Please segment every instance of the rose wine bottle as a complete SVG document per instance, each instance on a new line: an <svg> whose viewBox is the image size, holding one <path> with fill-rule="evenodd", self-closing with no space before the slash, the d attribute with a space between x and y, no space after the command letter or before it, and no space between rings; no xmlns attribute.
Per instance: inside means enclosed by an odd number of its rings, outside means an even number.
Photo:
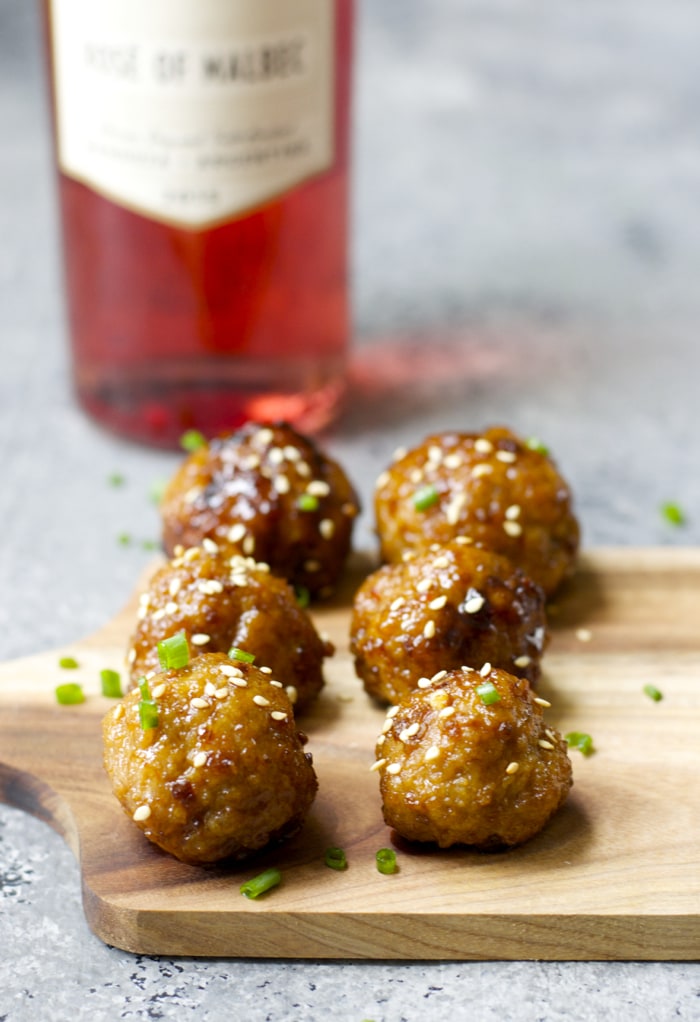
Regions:
<svg viewBox="0 0 700 1022"><path fill-rule="evenodd" d="M342 394L349 337L348 254L348 166L353 0L45 0L64 258L67 310L75 386L80 403L95 419L118 433L153 445L174 446L185 429L196 428L211 437L246 420L282 418L311 433L332 419Z"/></svg>

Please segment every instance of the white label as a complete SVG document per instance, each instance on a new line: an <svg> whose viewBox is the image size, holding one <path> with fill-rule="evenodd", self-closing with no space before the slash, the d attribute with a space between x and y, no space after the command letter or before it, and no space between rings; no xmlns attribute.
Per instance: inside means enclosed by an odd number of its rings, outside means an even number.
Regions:
<svg viewBox="0 0 700 1022"><path fill-rule="evenodd" d="M266 201L331 166L333 155L334 0L51 0L58 158L62 171L117 202L153 218L194 228L227 219Z"/></svg>

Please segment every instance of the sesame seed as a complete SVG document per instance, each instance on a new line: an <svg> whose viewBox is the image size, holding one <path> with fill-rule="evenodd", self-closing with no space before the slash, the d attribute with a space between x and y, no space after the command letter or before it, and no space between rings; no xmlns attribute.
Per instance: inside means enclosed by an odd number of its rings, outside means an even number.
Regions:
<svg viewBox="0 0 700 1022"><path fill-rule="evenodd" d="M219 549L218 544L209 537L204 537L202 541L202 545L203 549L209 553L214 554L218 553Z"/></svg>
<svg viewBox="0 0 700 1022"><path fill-rule="evenodd" d="M398 596L390 605L390 610L395 611L399 609L404 605L406 601L403 596Z"/></svg>
<svg viewBox="0 0 700 1022"><path fill-rule="evenodd" d="M557 741L557 737L555 733L550 729L545 729L545 733L552 742L556 742Z"/></svg>
<svg viewBox="0 0 700 1022"><path fill-rule="evenodd" d="M198 582L198 590L207 595L213 595L222 593L224 588L221 582L215 579L206 579Z"/></svg>
<svg viewBox="0 0 700 1022"><path fill-rule="evenodd" d="M424 756L424 762L430 762L434 761L440 756L441 752L440 747L433 745L429 747Z"/></svg>
<svg viewBox="0 0 700 1022"><path fill-rule="evenodd" d="M267 427L262 427L257 432L255 438L260 445L267 446L272 442L274 435L273 430Z"/></svg>
<svg viewBox="0 0 700 1022"><path fill-rule="evenodd" d="M386 772L390 774L395 775L399 773L401 769L401 763L392 763L387 766Z"/></svg>
<svg viewBox="0 0 700 1022"><path fill-rule="evenodd" d="M271 712L270 716L272 720L278 721L282 721L287 719L289 715L285 712L276 710Z"/></svg>
<svg viewBox="0 0 700 1022"><path fill-rule="evenodd" d="M116 706L112 717L116 720L119 720L124 714L124 707L121 703Z"/></svg>
<svg viewBox="0 0 700 1022"><path fill-rule="evenodd" d="M290 685L286 686L285 690L291 703L294 704L296 703L298 696L297 687Z"/></svg>
<svg viewBox="0 0 700 1022"><path fill-rule="evenodd" d="M330 486L326 481L317 479L311 481L306 488L306 492L314 496L323 497L328 496L330 492Z"/></svg>
<svg viewBox="0 0 700 1022"><path fill-rule="evenodd" d="M418 484L423 480L424 474L422 468L415 468L410 472L409 477L410 481L414 484Z"/></svg>
<svg viewBox="0 0 700 1022"><path fill-rule="evenodd" d="M521 535L523 530L521 525L518 521L507 520L503 522L503 529L506 534L512 537L516 537Z"/></svg>
<svg viewBox="0 0 700 1022"><path fill-rule="evenodd" d="M280 474L273 478L273 486L277 493L281 495L288 493L290 489L290 482L287 476Z"/></svg>
<svg viewBox="0 0 700 1022"><path fill-rule="evenodd" d="M146 805L141 805L133 812L132 819L136 822L141 822L147 820L151 814L151 810L150 806Z"/></svg>
<svg viewBox="0 0 700 1022"><path fill-rule="evenodd" d="M201 552L198 547L193 546L185 550L183 554L183 560L189 563L190 562L200 557Z"/></svg>
<svg viewBox="0 0 700 1022"><path fill-rule="evenodd" d="M515 452L504 450L497 451L495 456L497 460L501 461L502 463L511 464L516 461L516 456Z"/></svg>
<svg viewBox="0 0 700 1022"><path fill-rule="evenodd" d="M132 647L129 651L127 658L127 662L130 664L133 664L135 660L137 655L135 647Z"/></svg>
<svg viewBox="0 0 700 1022"><path fill-rule="evenodd" d="M392 728L394 722L390 719L386 719L383 724L382 729L382 734L387 734Z"/></svg>
<svg viewBox="0 0 700 1022"><path fill-rule="evenodd" d="M433 638L436 632L436 627L435 623L432 619L427 621L423 629L423 636L428 639Z"/></svg>
<svg viewBox="0 0 700 1022"><path fill-rule="evenodd" d="M196 633L191 636L191 641L193 645L199 646L206 645L211 639L210 635L206 633Z"/></svg>
<svg viewBox="0 0 700 1022"><path fill-rule="evenodd" d="M162 618L166 616L166 612L165 608L158 608L151 616L152 621L158 621L162 619Z"/></svg>
<svg viewBox="0 0 700 1022"><path fill-rule="evenodd" d="M223 674L229 677L243 677L243 673L240 668L233 665L225 664L221 664L218 669Z"/></svg>
<svg viewBox="0 0 700 1022"><path fill-rule="evenodd" d="M230 542L235 543L239 542L246 534L247 529L244 523L241 522L237 522L232 525L227 534L227 538Z"/></svg>
<svg viewBox="0 0 700 1022"><path fill-rule="evenodd" d="M243 551L246 555L250 555L254 552L255 546L255 537L251 534L247 534L243 540L242 547Z"/></svg>
<svg viewBox="0 0 700 1022"><path fill-rule="evenodd" d="M190 704L193 708L198 709L203 709L208 707L211 705L207 699L200 697L195 697L190 700Z"/></svg>
<svg viewBox="0 0 700 1022"><path fill-rule="evenodd" d="M443 462L446 468L451 469L456 469L462 464L462 458L460 454L456 452L452 452L444 457Z"/></svg>
<svg viewBox="0 0 700 1022"><path fill-rule="evenodd" d="M390 473L387 471L382 471L376 480L375 487L376 489L383 488L389 481L390 477Z"/></svg>
<svg viewBox="0 0 700 1022"><path fill-rule="evenodd" d="M425 689L429 688L432 684L431 679L426 677L420 677L417 682L417 688L421 689Z"/></svg>
<svg viewBox="0 0 700 1022"><path fill-rule="evenodd" d="M152 689L151 695L153 699L157 699L163 696L166 690L166 684L162 683Z"/></svg>
<svg viewBox="0 0 700 1022"><path fill-rule="evenodd" d="M207 759L207 753L203 751L199 751L194 757L192 762L194 767L201 767L206 763Z"/></svg>
<svg viewBox="0 0 700 1022"><path fill-rule="evenodd" d="M445 568L449 567L449 558L443 555L435 558L433 562L433 567L439 569Z"/></svg>
<svg viewBox="0 0 700 1022"><path fill-rule="evenodd" d="M431 587L432 583L430 578L422 578L416 585L416 591L420 593L424 593L428 591Z"/></svg>
<svg viewBox="0 0 700 1022"><path fill-rule="evenodd" d="M311 468L307 462L303 460L299 460L296 465L296 470L298 474L304 478L308 478L311 474Z"/></svg>
<svg viewBox="0 0 700 1022"><path fill-rule="evenodd" d="M471 589L467 592L467 597L462 605L464 611L469 614L474 614L481 610L485 602L485 598L478 591Z"/></svg>
<svg viewBox="0 0 700 1022"><path fill-rule="evenodd" d="M471 476L474 478L479 478L485 475L492 473L493 469L492 465L488 463L480 463L473 467L471 471Z"/></svg>
<svg viewBox="0 0 700 1022"><path fill-rule="evenodd" d="M395 461L401 460L407 453L407 448L404 446L399 446L394 450L392 458Z"/></svg>
<svg viewBox="0 0 700 1022"><path fill-rule="evenodd" d="M474 448L478 453L487 454L491 453L493 450L493 445L488 439L480 437L475 440L474 444Z"/></svg>
<svg viewBox="0 0 700 1022"><path fill-rule="evenodd" d="M465 493L457 493L452 498L446 507L445 514L448 524L454 525L458 522L461 512L467 501Z"/></svg>
<svg viewBox="0 0 700 1022"><path fill-rule="evenodd" d="M195 486L188 490L185 494L183 499L186 504L191 504L195 502L198 498L201 492L201 487Z"/></svg>
<svg viewBox="0 0 700 1022"><path fill-rule="evenodd" d="M319 531L324 539L330 540L334 534L335 530L335 523L330 519L324 519L319 522Z"/></svg>
<svg viewBox="0 0 700 1022"><path fill-rule="evenodd" d="M261 666L259 669L261 673L267 674L271 674L273 670L269 667L265 666Z"/></svg>
<svg viewBox="0 0 700 1022"><path fill-rule="evenodd" d="M506 774L511 775L515 773L519 770L520 764L515 761L511 761L507 766L505 770Z"/></svg>
<svg viewBox="0 0 700 1022"><path fill-rule="evenodd" d="M446 677L448 672L443 669L434 674L431 679L430 678L431 683L435 683L441 680Z"/></svg>
<svg viewBox="0 0 700 1022"><path fill-rule="evenodd" d="M579 641L583 642L587 642L591 640L592 634L590 630L586 628L580 628L576 630L576 637Z"/></svg>
<svg viewBox="0 0 700 1022"><path fill-rule="evenodd" d="M441 448L435 445L431 445L428 450L428 461L434 465L439 465L443 458L443 452Z"/></svg>
<svg viewBox="0 0 700 1022"><path fill-rule="evenodd" d="M547 700L541 697L533 696L533 701L540 706L544 708L550 708L552 704Z"/></svg>
<svg viewBox="0 0 700 1022"><path fill-rule="evenodd" d="M222 687L216 689L214 693L215 699L222 700L228 696L228 687Z"/></svg>
<svg viewBox="0 0 700 1022"><path fill-rule="evenodd" d="M427 700L433 709L438 710L442 709L449 703L449 697L443 689L441 689L430 692L427 698Z"/></svg>
<svg viewBox="0 0 700 1022"><path fill-rule="evenodd" d="M479 671L479 674L484 678L488 677L492 670L492 666L490 662L485 662Z"/></svg>
<svg viewBox="0 0 700 1022"><path fill-rule="evenodd" d="M398 713L399 709L398 705L394 705L389 708L386 713L386 718L391 719Z"/></svg>
<svg viewBox="0 0 700 1022"><path fill-rule="evenodd" d="M178 577L174 577L170 582L168 588L170 596L175 597L180 590L182 584L182 580Z"/></svg>
<svg viewBox="0 0 700 1022"><path fill-rule="evenodd" d="M406 728L401 731L399 735L399 740L403 742L407 741L416 734L419 730L420 725L416 722L414 722Z"/></svg>
<svg viewBox="0 0 700 1022"><path fill-rule="evenodd" d="M251 471L257 469L260 465L260 457L256 453L252 453L242 459L241 464L243 469Z"/></svg>
<svg viewBox="0 0 700 1022"><path fill-rule="evenodd" d="M530 665L531 661L530 657L526 655L518 656L514 661L514 666L520 668L524 668Z"/></svg>
<svg viewBox="0 0 700 1022"><path fill-rule="evenodd" d="M279 465L286 459L283 450L278 447L271 447L267 453L268 460L275 465Z"/></svg>
<svg viewBox="0 0 700 1022"><path fill-rule="evenodd" d="M428 607L432 610L438 610L443 609L447 602L447 596L443 594L429 602Z"/></svg>
<svg viewBox="0 0 700 1022"><path fill-rule="evenodd" d="M384 767L387 761L386 758L382 758L375 761L371 766L369 771L377 771Z"/></svg>
<svg viewBox="0 0 700 1022"><path fill-rule="evenodd" d="M267 698L259 694L253 695L253 701L256 705L261 706L269 706L270 702Z"/></svg>
<svg viewBox="0 0 700 1022"><path fill-rule="evenodd" d="M298 448L292 445L286 445L283 449L284 455L287 459L292 462L298 462L301 458L301 453Z"/></svg>
<svg viewBox="0 0 700 1022"><path fill-rule="evenodd" d="M542 748L546 750L553 750L554 746L551 742L544 739L538 740L538 745Z"/></svg>
<svg viewBox="0 0 700 1022"><path fill-rule="evenodd" d="M279 688L283 688L283 683L276 680L270 680L270 685L273 687Z"/></svg>
<svg viewBox="0 0 700 1022"><path fill-rule="evenodd" d="M210 681L207 681L204 688L205 695L214 695L216 690L216 686Z"/></svg>
<svg viewBox="0 0 700 1022"><path fill-rule="evenodd" d="M440 718L445 719L453 715L456 711L454 706L450 705L444 707L439 711L438 716Z"/></svg>
<svg viewBox="0 0 700 1022"><path fill-rule="evenodd" d="M230 678L231 683L236 687L242 688L247 687L247 680L242 677L234 677L236 676Z"/></svg>
<svg viewBox="0 0 700 1022"><path fill-rule="evenodd" d="M521 507L517 504L513 504L506 508L504 515L506 519L511 520L517 519L520 515L521 511Z"/></svg>

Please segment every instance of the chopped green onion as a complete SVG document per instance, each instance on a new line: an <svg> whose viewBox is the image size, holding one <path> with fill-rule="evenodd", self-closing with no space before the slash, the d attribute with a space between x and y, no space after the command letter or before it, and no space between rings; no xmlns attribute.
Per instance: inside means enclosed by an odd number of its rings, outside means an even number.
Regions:
<svg viewBox="0 0 700 1022"><path fill-rule="evenodd" d="M250 899L254 899L280 884L281 880L281 874L278 868L271 867L255 877L241 885L240 890L241 894Z"/></svg>
<svg viewBox="0 0 700 1022"><path fill-rule="evenodd" d="M538 438L533 436L526 439L525 442L525 446L529 449L545 456L549 456L549 448Z"/></svg>
<svg viewBox="0 0 700 1022"><path fill-rule="evenodd" d="M393 849L383 848L376 852L376 863L378 871L383 874L387 875L395 873L397 869L396 853Z"/></svg>
<svg viewBox="0 0 700 1022"><path fill-rule="evenodd" d="M567 743L570 748L574 748L581 752L584 756L588 756L595 752L592 737L586 733L574 731L568 733L564 736Z"/></svg>
<svg viewBox="0 0 700 1022"><path fill-rule="evenodd" d="M207 445L206 437L198 430L194 429L189 429L180 437L180 446L186 451L191 453Z"/></svg>
<svg viewBox="0 0 700 1022"><path fill-rule="evenodd" d="M413 498L413 503L416 510L421 511L426 510L435 504L439 498L438 492L434 485L428 484L418 488L415 492Z"/></svg>
<svg viewBox="0 0 700 1022"><path fill-rule="evenodd" d="M57 702L61 705L74 705L82 703L86 700L81 686L76 683L65 683L56 687L55 692Z"/></svg>
<svg viewBox="0 0 700 1022"><path fill-rule="evenodd" d="M111 486L116 487L120 487L124 485L125 481L125 478L122 474L114 472L108 477L108 481Z"/></svg>
<svg viewBox="0 0 700 1022"><path fill-rule="evenodd" d="M314 494L308 493L303 493L298 498L296 504L299 510L307 512L313 512L319 509L319 500Z"/></svg>
<svg viewBox="0 0 700 1022"><path fill-rule="evenodd" d="M161 666L164 670L181 668L185 666L189 663L190 655L188 643L184 631L181 631L157 643L157 649L158 655Z"/></svg>
<svg viewBox="0 0 700 1022"><path fill-rule="evenodd" d="M142 697L138 704L139 718L141 726L143 730L149 730L158 726L158 709L157 704L153 698L149 686L148 681L144 676L139 683L139 687Z"/></svg>
<svg viewBox="0 0 700 1022"><path fill-rule="evenodd" d="M661 512L666 521L673 526L681 526L685 524L686 518L682 508L677 503L671 502L666 502L661 507Z"/></svg>
<svg viewBox="0 0 700 1022"><path fill-rule="evenodd" d="M130 534L126 533L121 533L117 538L118 543L122 546L128 546L132 543L132 538Z"/></svg>
<svg viewBox="0 0 700 1022"><path fill-rule="evenodd" d="M150 551L158 549L160 545L158 541L150 539L144 539L141 544L143 550Z"/></svg>
<svg viewBox="0 0 700 1022"><path fill-rule="evenodd" d="M122 698L122 691L120 674L112 669L103 669L100 673L102 695L109 698Z"/></svg>
<svg viewBox="0 0 700 1022"><path fill-rule="evenodd" d="M59 658L59 667L63 669L77 669L79 665L78 661L74 658L69 656Z"/></svg>
<svg viewBox="0 0 700 1022"><path fill-rule="evenodd" d="M476 687L476 691L484 705L490 705L499 701L500 701L501 697L497 689L491 681L486 680Z"/></svg>
<svg viewBox="0 0 700 1022"><path fill-rule="evenodd" d="M644 693L651 699L656 702L661 701L663 697L662 692L652 684L646 684L643 688Z"/></svg>
<svg viewBox="0 0 700 1022"><path fill-rule="evenodd" d="M151 485L149 489L149 496L151 501L157 505L161 503L166 489L168 485L168 479L156 479Z"/></svg>
<svg viewBox="0 0 700 1022"><path fill-rule="evenodd" d="M325 864L329 867L336 870L344 870L347 865L347 861L346 854L343 849L336 847L329 847L325 853Z"/></svg>
<svg viewBox="0 0 700 1022"><path fill-rule="evenodd" d="M301 585L295 586L295 592L297 604L303 609L307 608L310 604L311 600L310 596L310 592L308 588Z"/></svg>
<svg viewBox="0 0 700 1022"><path fill-rule="evenodd" d="M255 658L255 654L250 653L236 647L232 647L229 651L228 656L232 659L237 661L251 664L254 663Z"/></svg>

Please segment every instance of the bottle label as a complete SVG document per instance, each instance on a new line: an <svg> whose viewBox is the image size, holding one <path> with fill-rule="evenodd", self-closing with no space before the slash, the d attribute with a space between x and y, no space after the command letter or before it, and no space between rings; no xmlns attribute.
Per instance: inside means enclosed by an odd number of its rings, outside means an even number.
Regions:
<svg viewBox="0 0 700 1022"><path fill-rule="evenodd" d="M58 162L62 171L114 201L155 219L196 229L225 220L261 204L332 166L333 156L334 2L325 0L50 0Z"/></svg>

